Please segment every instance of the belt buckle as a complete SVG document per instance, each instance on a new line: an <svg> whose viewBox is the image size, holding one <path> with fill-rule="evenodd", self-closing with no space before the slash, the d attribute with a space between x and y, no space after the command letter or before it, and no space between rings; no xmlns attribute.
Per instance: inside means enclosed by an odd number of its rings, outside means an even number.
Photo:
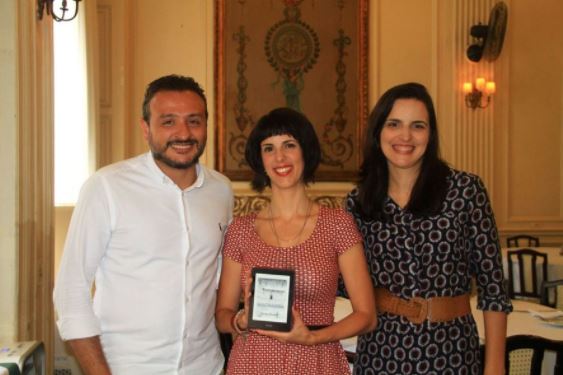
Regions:
<svg viewBox="0 0 563 375"><path fill-rule="evenodd" d="M418 315L414 316L407 316L407 318L410 322L415 324L419 324L423 323L426 319L428 314L428 300L420 297L414 297L409 300L410 305L411 304L418 305L419 309Z"/></svg>

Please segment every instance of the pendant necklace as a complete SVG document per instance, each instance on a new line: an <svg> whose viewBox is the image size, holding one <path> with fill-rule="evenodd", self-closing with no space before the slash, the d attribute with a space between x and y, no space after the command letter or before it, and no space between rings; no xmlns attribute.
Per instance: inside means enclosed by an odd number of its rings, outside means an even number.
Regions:
<svg viewBox="0 0 563 375"><path fill-rule="evenodd" d="M302 234L305 228L309 218L311 211L312 203L310 199L308 199L308 203L306 215L305 219L301 228L295 237L294 237L290 239L285 239L282 241L288 242L292 242L298 239ZM272 211L272 207L271 202L269 206L270 221L270 225L273 233L276 239L278 246L278 247L282 247L280 238L276 230Z"/></svg>

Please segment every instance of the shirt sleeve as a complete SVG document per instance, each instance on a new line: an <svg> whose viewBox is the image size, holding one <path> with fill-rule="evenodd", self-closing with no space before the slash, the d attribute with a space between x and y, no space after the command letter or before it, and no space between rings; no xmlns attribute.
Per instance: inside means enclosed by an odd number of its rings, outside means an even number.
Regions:
<svg viewBox="0 0 563 375"><path fill-rule="evenodd" d="M228 227L232 222L233 218L234 200L234 194L232 189L229 184L227 195L227 215L228 219L227 224L225 228L221 227L222 237L221 251L219 251L217 258L216 286L217 289L219 287L220 277L222 269L223 250L225 241L225 235Z"/></svg>
<svg viewBox="0 0 563 375"><path fill-rule="evenodd" d="M469 235L469 245L472 249L471 254L471 266L476 276L478 300L477 308L483 310L512 312L512 306L506 290L497 229L491 205L484 185L479 178L475 177L474 183L469 187L468 215Z"/></svg>
<svg viewBox="0 0 563 375"><path fill-rule="evenodd" d="M102 178L94 174L84 185L81 190L78 201L73 212L56 281L53 295L55 307L57 314L57 324L61 338L65 340L96 336L101 334L100 323L93 310L91 293L94 277L110 239L111 229L109 202Z"/></svg>

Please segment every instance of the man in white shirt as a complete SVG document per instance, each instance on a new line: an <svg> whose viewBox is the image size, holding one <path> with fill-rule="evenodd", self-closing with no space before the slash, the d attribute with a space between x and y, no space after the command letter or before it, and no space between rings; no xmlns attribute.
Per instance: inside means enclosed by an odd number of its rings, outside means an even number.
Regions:
<svg viewBox="0 0 563 375"><path fill-rule="evenodd" d="M114 375L218 374L222 372L223 359L214 322L214 313L219 257L225 228L232 219L233 193L226 177L198 163L207 139L207 105L203 90L192 78L170 75L158 79L149 84L145 93L141 126L151 152L103 168L94 174L83 186L71 220L54 292L54 301L58 316L57 323L62 339L68 341L85 374ZM96 290L92 302L91 293L94 277Z"/></svg>

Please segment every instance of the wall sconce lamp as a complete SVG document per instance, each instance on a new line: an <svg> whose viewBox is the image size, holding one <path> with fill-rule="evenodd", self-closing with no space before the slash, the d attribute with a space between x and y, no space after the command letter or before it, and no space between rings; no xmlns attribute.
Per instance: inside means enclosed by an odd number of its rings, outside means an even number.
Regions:
<svg viewBox="0 0 563 375"><path fill-rule="evenodd" d="M471 82L464 82L463 87L463 91L465 94L465 100L466 106L472 109L481 108L485 108L489 105L491 100L491 96L495 93L496 89L496 84L492 81L486 81L485 78L480 77L475 80L474 86Z"/></svg>
<svg viewBox="0 0 563 375"><path fill-rule="evenodd" d="M37 14L38 20L42 20L43 16L44 9L48 15L49 13L56 22L67 21L71 21L76 17L78 13L79 3L82 0L72 0L74 3L74 12L71 17L66 14L70 10L68 7L68 0L37 0ZM53 5L55 2L60 3L60 7L58 8L61 12L60 15L55 13L53 10Z"/></svg>

